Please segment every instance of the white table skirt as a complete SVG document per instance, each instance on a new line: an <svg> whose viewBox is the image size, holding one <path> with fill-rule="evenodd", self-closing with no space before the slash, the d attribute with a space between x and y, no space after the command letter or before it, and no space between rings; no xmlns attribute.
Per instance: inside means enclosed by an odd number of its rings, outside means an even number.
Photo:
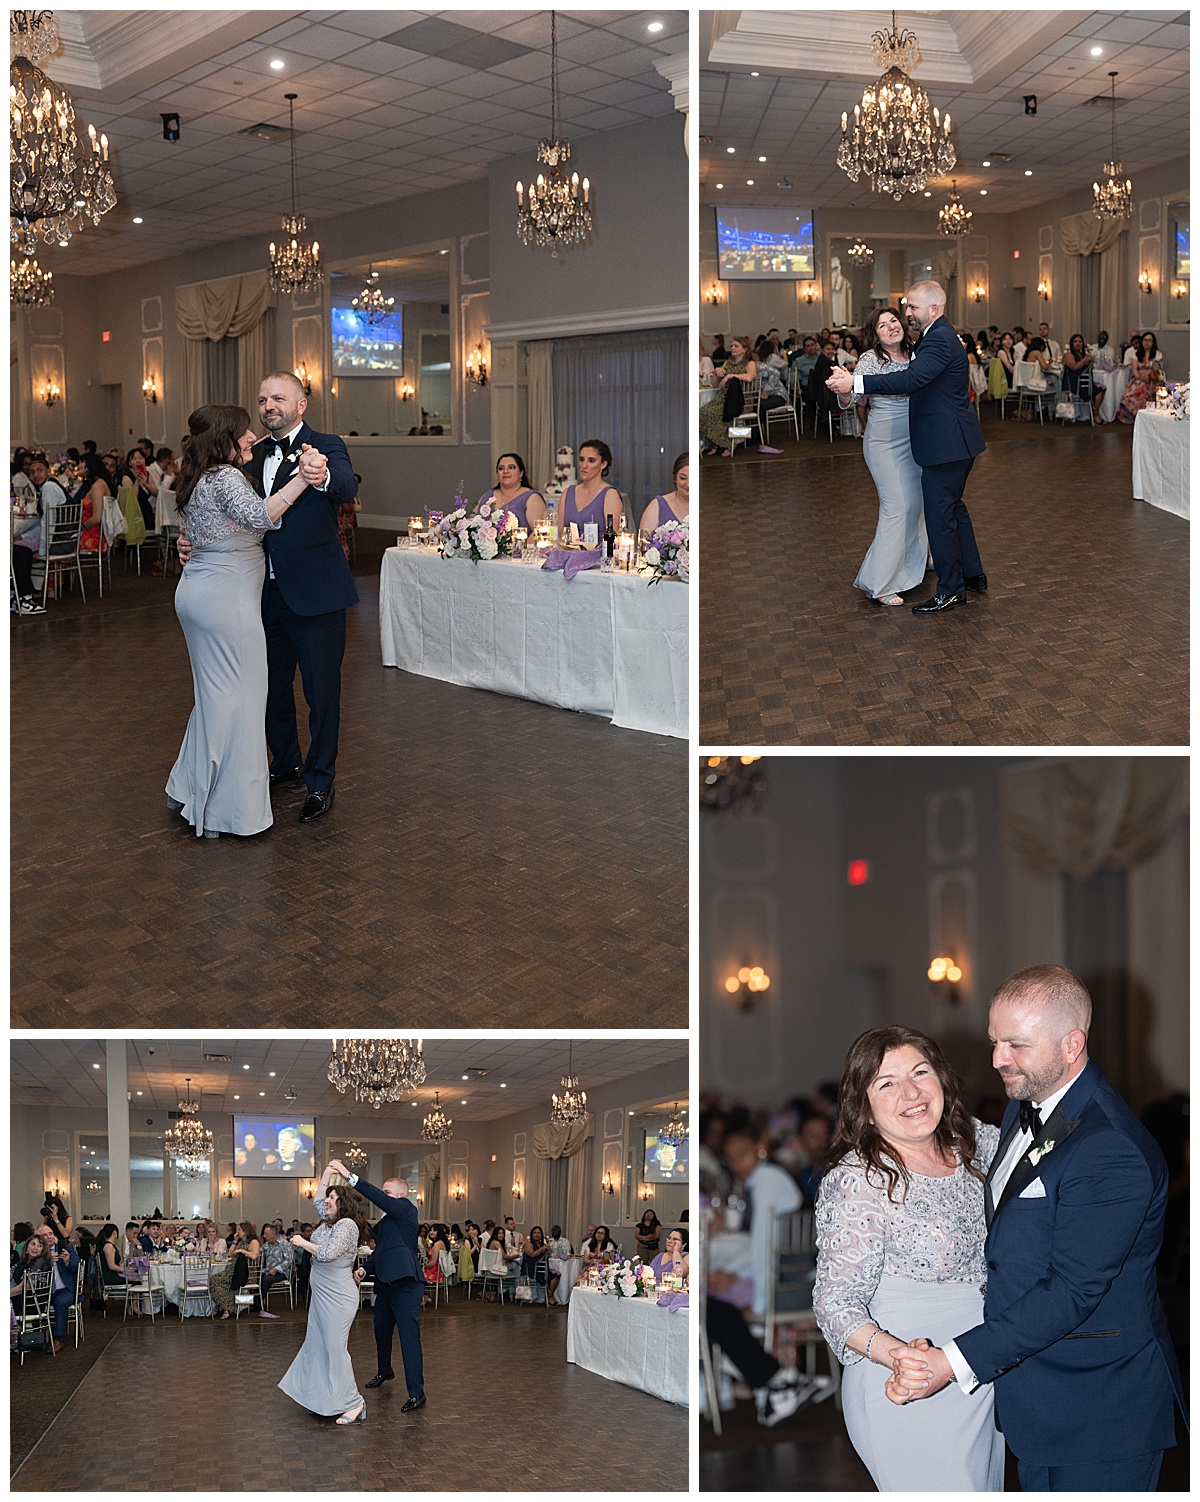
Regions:
<svg viewBox="0 0 1200 1502"><path fill-rule="evenodd" d="M552 1275L558 1275L560 1280L555 1292L555 1303L564 1306L569 1305L571 1293L582 1269L582 1258L577 1257L567 1258L553 1258L549 1258L549 1268Z"/></svg>
<svg viewBox="0 0 1200 1502"><path fill-rule="evenodd" d="M1190 517L1190 422L1175 419L1147 408L1137 414L1134 426L1132 471L1134 497L1186 519Z"/></svg>
<svg viewBox="0 0 1200 1502"><path fill-rule="evenodd" d="M457 684L498 692L609 718L617 726L683 738L688 735L688 587L674 582L651 585L635 575L585 571L570 581L532 565L501 561L476 565L463 560L442 558L432 551L392 548L383 555L380 584L381 645L384 664Z"/></svg>
<svg viewBox="0 0 1200 1502"><path fill-rule="evenodd" d="M151 1287L162 1288L165 1302L178 1306L183 1293L184 1273L183 1263L151 1263L149 1269L149 1280ZM188 1295L184 1316L210 1316L215 1308L210 1295L193 1292ZM211 1264L211 1271L219 1271L228 1265L227 1261L216 1261ZM149 1310L149 1298L142 1294L141 1299L145 1312Z"/></svg>
<svg viewBox="0 0 1200 1502"><path fill-rule="evenodd" d="M1123 365L1097 372L1097 380L1103 379L1105 394L1100 404L1099 415L1103 421L1110 422L1115 419L1119 405L1129 378L1129 367Z"/></svg>
<svg viewBox="0 0 1200 1502"><path fill-rule="evenodd" d="M621 1298L585 1288L575 1288L571 1295L568 1318L567 1361L685 1408L688 1404L689 1356L689 1325L687 1309L671 1313L650 1300Z"/></svg>

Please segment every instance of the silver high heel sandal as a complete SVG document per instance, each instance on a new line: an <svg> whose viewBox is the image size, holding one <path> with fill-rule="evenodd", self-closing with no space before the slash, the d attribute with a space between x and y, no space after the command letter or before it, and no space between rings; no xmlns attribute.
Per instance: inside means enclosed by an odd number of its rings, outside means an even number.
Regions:
<svg viewBox="0 0 1200 1502"><path fill-rule="evenodd" d="M366 1405L364 1400L360 1407L352 1416L347 1412L338 1417L335 1422L339 1426L348 1426L360 1420L365 1418L365 1411Z"/></svg>

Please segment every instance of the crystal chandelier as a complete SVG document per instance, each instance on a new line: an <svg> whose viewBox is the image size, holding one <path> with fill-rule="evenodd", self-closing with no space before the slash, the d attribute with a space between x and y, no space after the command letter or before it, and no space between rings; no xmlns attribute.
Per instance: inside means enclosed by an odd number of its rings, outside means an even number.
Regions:
<svg viewBox="0 0 1200 1502"><path fill-rule="evenodd" d="M950 137L951 119L933 108L931 124L929 100L924 90L910 79L906 70L915 69L922 60L917 39L911 31L899 32L893 11L891 32L875 32L872 37L872 60L884 70L882 76L864 91L860 104L854 106L853 126L849 127L847 113L842 113L842 136L836 161L854 183L864 174L874 191L890 193L897 202L906 193L922 191L930 179L945 173L955 166L956 156Z"/></svg>
<svg viewBox="0 0 1200 1502"><path fill-rule="evenodd" d="M327 1078L343 1095L349 1089L358 1101L371 1104L377 1110L384 1102L393 1103L422 1084L426 1074L421 1040L371 1038L334 1040Z"/></svg>
<svg viewBox="0 0 1200 1502"><path fill-rule="evenodd" d="M675 1103L667 1125L660 1134L660 1141L675 1148L681 1146L687 1139L689 1134L686 1122L680 1112L678 1103Z"/></svg>
<svg viewBox="0 0 1200 1502"><path fill-rule="evenodd" d="M369 272L368 281L361 294L352 300L352 306L356 312L360 313L370 326L382 322L394 306L395 298L391 297L385 299L381 290L377 284L379 275L371 268Z"/></svg>
<svg viewBox="0 0 1200 1502"><path fill-rule="evenodd" d="M100 1181L91 1178L84 1186L85 1191L92 1193L99 1192L103 1187Z"/></svg>
<svg viewBox="0 0 1200 1502"><path fill-rule="evenodd" d="M563 1095L552 1094L551 1123L567 1125L585 1116L587 1099L586 1093L578 1089L579 1081L572 1071L573 1045L569 1044L568 1072L559 1080L563 1090Z"/></svg>
<svg viewBox="0 0 1200 1502"><path fill-rule="evenodd" d="M307 231L306 217L296 211L296 171L294 121L294 107L295 93L287 93L286 97L289 103L289 139L291 182L291 212L283 216L281 224L285 239L281 245L269 244L270 262L269 282L273 291L291 294L312 290L320 284L322 276L318 242L305 243L301 238Z"/></svg>
<svg viewBox="0 0 1200 1502"><path fill-rule="evenodd" d="M1121 180L1124 169L1117 155L1115 81L1118 72L1112 70L1109 74L1111 82L1111 156L1103 168L1106 179L1103 185L1093 182L1094 200L1094 213L1100 218L1129 219L1132 214L1132 182L1128 179Z"/></svg>
<svg viewBox="0 0 1200 1502"><path fill-rule="evenodd" d="M969 234L973 213L965 207L957 193L956 180L952 180L952 190L949 200L939 211L939 230L941 234L952 237L958 237Z"/></svg>
<svg viewBox="0 0 1200 1502"><path fill-rule="evenodd" d="M871 263L874 259L874 253L860 238L852 242L847 251L846 258L852 265L861 266Z"/></svg>
<svg viewBox="0 0 1200 1502"><path fill-rule="evenodd" d="M435 1109L425 1117L422 1128L422 1138L433 1143L439 1143L449 1139L452 1135L452 1120L441 1111L439 1093L435 1091Z"/></svg>
<svg viewBox="0 0 1200 1502"><path fill-rule="evenodd" d="M50 11L16 11L10 12L10 227L12 243L27 257L33 256L38 243L66 245L87 218L94 224L117 203L108 160L108 139L88 124L86 146L78 140L73 99L38 68L37 63L57 50L59 39Z"/></svg>
<svg viewBox="0 0 1200 1502"><path fill-rule="evenodd" d="M571 158L570 142L558 137L558 79L556 13L551 11L551 136L538 142L537 159L547 167L529 186L527 205L522 181L517 182L518 211L517 232L523 245L550 249L552 256L557 257L559 246L581 245L591 234L590 185L586 176L581 183L577 171L568 176L562 168Z"/></svg>
<svg viewBox="0 0 1200 1502"><path fill-rule="evenodd" d="M164 1149L168 1157L174 1159L179 1178L196 1181L206 1171L213 1149L213 1133L205 1128L199 1117L199 1104L190 1098L190 1077L186 1077L187 1095L177 1103L181 1119L164 1133Z"/></svg>
<svg viewBox="0 0 1200 1502"><path fill-rule="evenodd" d="M357 1141L352 1141L341 1156L342 1162L356 1172L360 1169L366 1167L369 1162L369 1156Z"/></svg>
<svg viewBox="0 0 1200 1502"><path fill-rule="evenodd" d="M53 274L40 268L36 259L26 258L20 262L12 262L10 268L10 293L12 302L25 306L46 306L54 302Z"/></svg>

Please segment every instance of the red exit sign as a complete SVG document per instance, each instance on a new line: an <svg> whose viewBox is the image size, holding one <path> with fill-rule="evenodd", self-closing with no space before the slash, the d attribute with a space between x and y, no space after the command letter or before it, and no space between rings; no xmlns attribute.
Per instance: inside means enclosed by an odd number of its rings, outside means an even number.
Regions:
<svg viewBox="0 0 1200 1502"><path fill-rule="evenodd" d="M101 335L102 341L106 343L111 341L111 330L103 330Z"/></svg>
<svg viewBox="0 0 1200 1502"><path fill-rule="evenodd" d="M857 859L849 861L847 869L847 881L852 886L864 886L869 881L870 873L869 863L864 859Z"/></svg>

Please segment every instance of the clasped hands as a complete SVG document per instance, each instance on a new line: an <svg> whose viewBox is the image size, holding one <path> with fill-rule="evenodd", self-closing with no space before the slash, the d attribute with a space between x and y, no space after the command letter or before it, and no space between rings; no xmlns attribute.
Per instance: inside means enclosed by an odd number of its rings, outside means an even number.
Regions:
<svg viewBox="0 0 1200 1502"><path fill-rule="evenodd" d="M327 1166L326 1173L336 1173L348 1181L350 1176L349 1170L345 1166L339 1159L331 1159Z"/></svg>
<svg viewBox="0 0 1200 1502"><path fill-rule="evenodd" d="M945 1352L923 1338L917 1338L893 1349L891 1360L893 1372L885 1384L886 1395L894 1403L901 1406L914 1400L931 1396L949 1384L955 1377Z"/></svg>
<svg viewBox="0 0 1200 1502"><path fill-rule="evenodd" d="M298 464L299 473L309 485L318 486L324 483L328 470L328 463L326 455L308 444L303 444Z"/></svg>
<svg viewBox="0 0 1200 1502"><path fill-rule="evenodd" d="M854 390L854 381L853 374L843 367L839 366L833 370L825 385L839 395L848 395Z"/></svg>

